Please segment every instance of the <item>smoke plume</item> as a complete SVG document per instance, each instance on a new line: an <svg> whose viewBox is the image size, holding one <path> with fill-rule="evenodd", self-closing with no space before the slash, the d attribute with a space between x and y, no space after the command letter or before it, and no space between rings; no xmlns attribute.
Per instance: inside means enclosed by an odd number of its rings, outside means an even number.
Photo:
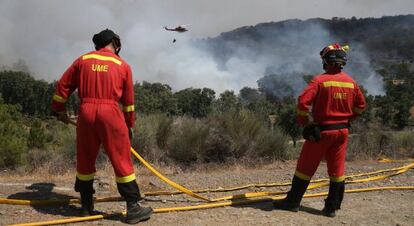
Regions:
<svg viewBox="0 0 414 226"><path fill-rule="evenodd" d="M280 0L276 1L256 0L202 1L181 0L173 1L91 0L87 1L79 0L66 1L62 0L49 0L27 1L3 0L0 3L0 28L1 32L0 53L0 65L19 65L30 70L35 77L50 81L58 79L66 68L80 55L93 49L92 35L106 28L112 29L122 37L123 48L120 54L132 67L134 74L134 80L167 83L177 90L189 87L208 87L220 92L228 89L237 91L244 86L257 87L256 81L265 75L273 73L288 75L296 73L315 73L320 71L320 63L317 54L321 47L335 39L322 28L316 27L307 29L296 36L293 32L281 41L287 44L286 48L272 49L266 45L257 50L253 50L247 46L234 46L234 54L223 62L196 40L216 36L221 32L228 31L240 27L270 21L277 21L294 18L305 19L315 17L331 18L335 16L344 17L356 16L361 17L412 13L413 6L410 0L387 1L383 0L349 1L339 1L336 5L327 0L318 0L305 2L298 0ZM369 91L374 92L381 83L368 64L365 75L362 79ZM175 26L189 23L189 32L179 34L163 30L163 26ZM310 35L313 40L305 45L297 45L300 56L290 53L289 48L302 38ZM287 81L293 82L293 86L298 87L299 78L288 77ZM358 54L358 57L365 58L364 53ZM174 37L178 41L172 44Z"/></svg>

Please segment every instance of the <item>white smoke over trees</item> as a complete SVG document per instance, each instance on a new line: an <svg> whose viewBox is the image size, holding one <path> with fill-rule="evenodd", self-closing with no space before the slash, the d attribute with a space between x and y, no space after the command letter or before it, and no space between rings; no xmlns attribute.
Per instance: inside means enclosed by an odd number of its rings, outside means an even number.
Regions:
<svg viewBox="0 0 414 226"><path fill-rule="evenodd" d="M106 28L112 29L121 36L124 47L120 54L132 66L134 73L134 80L167 83L177 90L189 87L208 87L220 92L228 89L237 91L244 86L255 87L258 79L271 72L285 73L295 71L317 71L320 64L317 54L321 47L332 40L325 31L311 29L301 35L316 37L312 44L302 46L304 52L310 55L299 62L297 57L289 63L290 56L286 54L290 49L278 49L273 51L266 46L254 51L246 46L240 46L235 54L224 62L219 62L215 56L201 47L195 39L210 36L215 36L221 32L256 23L294 18L304 19L312 17L357 16L382 16L386 12L392 15L398 13L408 13L414 9L410 0L387 1L383 0L347 1L340 1L333 6L329 0L318 0L305 2L297 0L259 1L238 1L234 0L224 1L196 1L188 0L166 1L155 1L145 0L139 1L91 0L87 1L79 0L66 1L62 0L38 0L28 1L0 0L0 28L1 32L0 53L0 65L11 65L22 59L35 77L51 81L57 79L75 58L93 48L91 39L94 33ZM190 32L180 34L163 31L163 26L190 24ZM287 36L283 42L288 44L296 41L302 37ZM377 82L374 74L368 78ZM176 43L171 43L174 38L178 39Z"/></svg>

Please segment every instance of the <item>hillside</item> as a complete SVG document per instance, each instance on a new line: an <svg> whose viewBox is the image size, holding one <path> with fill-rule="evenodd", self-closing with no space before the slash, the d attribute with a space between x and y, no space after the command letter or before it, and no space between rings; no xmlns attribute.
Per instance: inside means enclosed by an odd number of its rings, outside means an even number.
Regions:
<svg viewBox="0 0 414 226"><path fill-rule="evenodd" d="M216 37L204 40L211 51L214 52L217 58L225 61L230 56L237 52L237 48L241 46L256 52L269 51L273 50L264 47L269 46L281 48L285 46L286 49L293 48L303 48L293 44L309 45L317 38L324 38L328 41L336 41L340 43L348 43L352 46L355 44L362 45L359 47L368 50L367 54L371 59L384 60L405 60L412 61L414 56L414 15L402 15L400 16L389 16L378 18L362 18L358 19L354 17L350 19L341 18L323 19L319 18L304 20L295 19L277 22L260 23L254 26L247 26L223 33ZM285 37L294 35L298 36L292 40ZM318 49L323 46L317 46Z"/></svg>
<svg viewBox="0 0 414 226"><path fill-rule="evenodd" d="M221 69L230 71L238 67L251 64L258 68L251 73L255 74L260 73L262 77L268 75L277 75L283 80L282 75L289 75L290 81L286 82L296 90L296 94L304 85L302 75L315 74L321 71L319 52L326 45L336 42L350 45L349 60L346 69L349 72L373 94L382 94L383 81L377 71L392 64L404 62L412 63L414 56L414 15L406 15L404 16L390 16L379 18L364 18L358 19L354 17L350 19L341 18L323 19L318 18L305 20L294 19L278 22L261 23L254 26L246 26L230 31L222 33L216 37L202 40L199 44L212 54ZM387 74L384 79L389 79Z"/></svg>

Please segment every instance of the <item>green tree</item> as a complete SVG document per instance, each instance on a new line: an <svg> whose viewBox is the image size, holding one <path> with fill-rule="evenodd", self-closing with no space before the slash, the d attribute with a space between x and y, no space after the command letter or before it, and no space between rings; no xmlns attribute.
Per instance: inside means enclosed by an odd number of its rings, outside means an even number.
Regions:
<svg viewBox="0 0 414 226"><path fill-rule="evenodd" d="M137 112L141 112L147 114L156 113L160 113L175 114L177 111L177 102L172 92L171 87L165 84L157 83L150 83L145 81L141 84L137 83L134 85L135 95L135 100L137 107Z"/></svg>
<svg viewBox="0 0 414 226"><path fill-rule="evenodd" d="M396 110L397 112L395 115L394 119L394 123L397 127L398 129L402 129L406 126L408 125L408 121L410 116L409 108L410 110L411 105L408 99L401 99L396 106Z"/></svg>
<svg viewBox="0 0 414 226"><path fill-rule="evenodd" d="M212 103L215 98L215 93L212 89L206 88L200 89L186 88L188 89L181 90L175 93L174 96L177 100L177 105L179 114L192 116L198 118L207 116L212 110Z"/></svg>
<svg viewBox="0 0 414 226"><path fill-rule="evenodd" d="M27 150L27 135L23 125L22 118L20 111L20 106L12 105L8 104L4 104L3 100L0 94L0 168L14 168L18 166L24 162L24 155Z"/></svg>
<svg viewBox="0 0 414 226"><path fill-rule="evenodd" d="M28 138L28 144L29 148L45 148L47 141L48 137L46 131L46 130L42 124L41 120L35 118L31 124L31 126Z"/></svg>
<svg viewBox="0 0 414 226"><path fill-rule="evenodd" d="M378 117L383 125L385 126L389 126L389 127L393 126L395 111L394 103L394 99L389 96L378 96L375 100L375 107L376 117Z"/></svg>
<svg viewBox="0 0 414 226"><path fill-rule="evenodd" d="M239 96L239 100L243 107L247 108L248 109L256 114L261 116L263 120L267 120L267 115L268 117L269 113L274 112L277 107L276 104L274 104L267 100L265 96L260 93L259 90L247 87L245 87L240 90Z"/></svg>
<svg viewBox="0 0 414 226"><path fill-rule="evenodd" d="M231 91L227 90L220 94L220 96L216 102L216 107L217 111L222 113L234 110L239 110L241 106L236 95L235 96L234 91Z"/></svg>
<svg viewBox="0 0 414 226"><path fill-rule="evenodd" d="M284 76L273 74L269 75L267 75L257 81L258 86L258 90L266 97L266 99L273 103L280 103L283 98L287 96L292 96L295 94L289 79L288 79Z"/></svg>
<svg viewBox="0 0 414 226"><path fill-rule="evenodd" d="M280 110L279 114L278 125L282 130L284 133L291 137L291 138L293 142L295 148L296 146L296 142L301 136L302 129L296 121L296 106L294 102L292 103L293 102L283 105L283 106Z"/></svg>

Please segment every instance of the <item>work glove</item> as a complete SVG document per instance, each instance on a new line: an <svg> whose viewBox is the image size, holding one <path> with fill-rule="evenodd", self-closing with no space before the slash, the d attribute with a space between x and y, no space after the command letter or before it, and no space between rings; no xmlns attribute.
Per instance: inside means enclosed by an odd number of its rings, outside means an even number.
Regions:
<svg viewBox="0 0 414 226"><path fill-rule="evenodd" d="M66 111L61 111L63 112L53 112L53 114L57 119L58 120L66 124L68 124L70 119Z"/></svg>
<svg viewBox="0 0 414 226"><path fill-rule="evenodd" d="M319 126L315 124L309 124L305 126L303 130L302 135L305 140L308 140L316 142L320 140L321 139L321 135Z"/></svg>

